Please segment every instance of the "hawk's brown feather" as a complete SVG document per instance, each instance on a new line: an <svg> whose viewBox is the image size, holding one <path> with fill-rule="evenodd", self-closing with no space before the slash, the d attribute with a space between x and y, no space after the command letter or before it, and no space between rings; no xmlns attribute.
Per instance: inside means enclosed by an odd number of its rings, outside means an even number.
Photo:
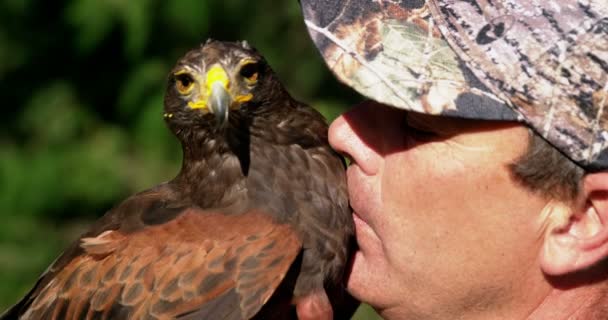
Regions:
<svg viewBox="0 0 608 320"><path fill-rule="evenodd" d="M158 319L172 319L195 312L206 303L214 299L234 299L223 302L234 306L235 316L229 319L247 319L253 316L271 296L300 251L300 242L290 226L274 224L266 214L254 211L235 216L203 211L197 208L186 208L177 217L166 223L146 227L132 233L124 233L119 230L106 231L96 237L83 238L81 242L84 252L74 257L54 275L52 280L41 289L23 316L27 318L38 319L51 315L50 319L77 319L102 318L111 319L124 314L133 319L152 317Z"/></svg>

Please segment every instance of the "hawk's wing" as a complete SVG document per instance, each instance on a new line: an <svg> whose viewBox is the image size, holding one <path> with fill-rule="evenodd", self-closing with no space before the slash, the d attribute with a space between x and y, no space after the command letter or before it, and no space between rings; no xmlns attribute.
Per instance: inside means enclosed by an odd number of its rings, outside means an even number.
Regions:
<svg viewBox="0 0 608 320"><path fill-rule="evenodd" d="M166 194L161 190L136 195L102 218L91 236L84 235L78 243L60 257L41 278L36 286L21 302L6 313L2 318L41 319L169 319L177 318L218 319L248 319L257 313L279 285L300 251L301 244L293 230L287 225L275 224L265 213L252 211L237 216L203 211L199 208L173 206L166 199Z"/></svg>

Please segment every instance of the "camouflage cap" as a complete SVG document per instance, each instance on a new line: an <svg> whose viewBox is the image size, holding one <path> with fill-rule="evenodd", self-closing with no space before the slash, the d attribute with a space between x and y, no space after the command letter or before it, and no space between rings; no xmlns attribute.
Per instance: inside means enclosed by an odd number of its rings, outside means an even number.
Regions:
<svg viewBox="0 0 608 320"><path fill-rule="evenodd" d="M587 170L608 170L608 114L603 111L608 105L608 3L604 0L552 0L536 1L518 0L468 1L446 0L300 0L306 24L313 40L329 67L340 80L371 99L399 108L423 113L493 120L514 120L528 124L558 149Z"/></svg>

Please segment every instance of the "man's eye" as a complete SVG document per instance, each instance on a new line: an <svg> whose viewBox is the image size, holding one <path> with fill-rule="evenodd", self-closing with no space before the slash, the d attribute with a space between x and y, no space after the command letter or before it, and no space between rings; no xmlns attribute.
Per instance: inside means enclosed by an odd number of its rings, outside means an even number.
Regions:
<svg viewBox="0 0 608 320"><path fill-rule="evenodd" d="M406 119L404 124L406 130L406 134L412 138L417 141L424 142L432 141L438 139L438 134L430 129L424 128L418 125L414 124Z"/></svg>
<svg viewBox="0 0 608 320"><path fill-rule="evenodd" d="M414 137L415 139L420 140L428 141L433 140L437 138L437 134L431 131L419 129L411 126L408 126L408 133Z"/></svg>

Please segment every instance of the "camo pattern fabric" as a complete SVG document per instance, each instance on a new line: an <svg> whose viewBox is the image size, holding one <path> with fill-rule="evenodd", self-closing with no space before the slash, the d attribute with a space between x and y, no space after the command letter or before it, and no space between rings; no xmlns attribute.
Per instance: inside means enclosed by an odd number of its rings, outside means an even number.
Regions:
<svg viewBox="0 0 608 320"><path fill-rule="evenodd" d="M608 0L496 0L490 1L424 0L340 0L336 1L300 0L304 17L311 36L329 67L339 79L368 98L403 109L419 112L482 119L523 121L529 125L565 154L588 170L608 169L608 125L603 110L608 102Z"/></svg>

